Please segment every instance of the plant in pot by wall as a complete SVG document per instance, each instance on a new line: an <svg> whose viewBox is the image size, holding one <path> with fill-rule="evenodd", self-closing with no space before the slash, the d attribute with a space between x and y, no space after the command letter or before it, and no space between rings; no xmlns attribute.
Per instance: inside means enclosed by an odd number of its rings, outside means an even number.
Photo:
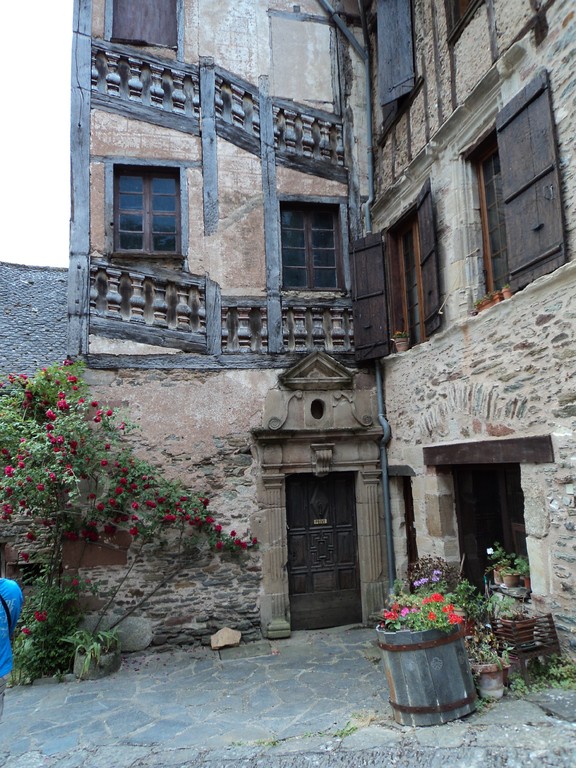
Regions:
<svg viewBox="0 0 576 768"><path fill-rule="evenodd" d="M488 566L486 572L488 573L493 572L494 584L503 584L502 570L509 568L514 565L514 555L508 553L499 542L495 542L492 547L490 547L486 550L487 554Z"/></svg>
<svg viewBox="0 0 576 768"><path fill-rule="evenodd" d="M504 585L508 588L515 588L520 586L520 575L516 566L515 562L509 565L505 565L500 569L500 573L503 580Z"/></svg>
<svg viewBox="0 0 576 768"><path fill-rule="evenodd" d="M382 617L376 629L390 692L390 702L396 722L406 725L419 726L437 725L465 716L476 709L476 695L469 663L464 648L463 618L456 613L456 607L440 592L398 594L391 605L382 612ZM429 681L426 686L422 685L423 678Z"/></svg>
<svg viewBox="0 0 576 768"><path fill-rule="evenodd" d="M516 561L515 563L516 569L520 577L523 582L525 588L531 590L530 569L529 562L526 556L521 555L516 557Z"/></svg>
<svg viewBox="0 0 576 768"><path fill-rule="evenodd" d="M69 643L74 647L74 673L79 680L98 679L117 671L121 666L120 643L116 630L100 630L92 631L85 629L80 629L63 640Z"/></svg>
<svg viewBox="0 0 576 768"><path fill-rule="evenodd" d="M504 680L503 676L504 664L498 650L498 641L494 633L486 627L478 627L472 635L465 638L466 648L477 688L481 697L489 699L501 699L504 691Z"/></svg>
<svg viewBox="0 0 576 768"><path fill-rule="evenodd" d="M397 352L402 352L408 350L410 346L410 341L409 332L405 330L398 330L393 333L392 338Z"/></svg>

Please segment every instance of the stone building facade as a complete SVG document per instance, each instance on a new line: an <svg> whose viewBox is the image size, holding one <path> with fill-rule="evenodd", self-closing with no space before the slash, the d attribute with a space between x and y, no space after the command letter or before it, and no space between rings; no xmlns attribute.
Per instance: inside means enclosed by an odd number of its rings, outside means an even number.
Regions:
<svg viewBox="0 0 576 768"><path fill-rule="evenodd" d="M575 56L576 15L573 3L506 0L415 3L370 3L370 33L374 48L385 57L387 50L377 31L384 22L397 25L396 47L406 53L395 73L373 71L375 176L370 263L385 263L389 331L408 328L412 342L408 352L384 357L385 402L392 435L388 450L389 465L403 467L404 477L391 478L396 560L401 571L409 550L462 562L468 575L480 584L486 565L486 549L497 540L509 551L529 555L533 603L540 611L552 610L563 635L576 645L576 620L573 603L576 581L576 514L574 502L575 246L576 187L574 178L576 77L569 64ZM423 189L431 198L432 220L421 217ZM501 302L498 291L509 283L513 296ZM487 308L479 303L488 293L499 302ZM394 91L393 78L404 87Z"/></svg>
<svg viewBox="0 0 576 768"><path fill-rule="evenodd" d="M574 535L574 185L575 15L569 0L376 0L232 2L228 0L77 0L75 15L72 90L72 207L68 353L86 359L94 396L124 408L141 427L137 448L187 485L206 495L228 529L251 530L262 546L247 568L209 557L168 584L139 610L152 620L156 642L194 640L228 622L255 636L283 637L296 628L369 621L410 559L431 553L462 564L471 579L482 582L487 547L496 540L530 558L535 607L553 612L566 638L574 637L575 540ZM151 586L171 555L151 552L133 573ZM486 294L495 294L508 282L514 296L480 312L474 303ZM390 338L395 330L408 331L411 349L398 355ZM113 582L116 566L92 564L86 569ZM137 582L124 598L126 609L142 595Z"/></svg>

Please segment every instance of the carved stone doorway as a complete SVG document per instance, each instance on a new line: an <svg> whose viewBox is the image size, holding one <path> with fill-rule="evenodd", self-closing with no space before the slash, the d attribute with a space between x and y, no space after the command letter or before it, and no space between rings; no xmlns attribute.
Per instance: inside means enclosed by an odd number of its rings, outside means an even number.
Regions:
<svg viewBox="0 0 576 768"><path fill-rule="evenodd" d="M366 372L349 370L323 352L310 355L279 377L278 386L268 393L264 413L264 427L253 431L259 462L259 508L252 525L253 530L258 530L263 569L263 593L261 601L262 633L269 638L290 636L292 624L288 570L287 487L292 476L310 474L318 478L345 472L349 482L356 514L356 531L360 610L362 621L368 623L370 615L380 610L386 602L386 547L380 484L379 443L383 434L378 426L373 378ZM350 623L354 623L359 613L350 612Z"/></svg>

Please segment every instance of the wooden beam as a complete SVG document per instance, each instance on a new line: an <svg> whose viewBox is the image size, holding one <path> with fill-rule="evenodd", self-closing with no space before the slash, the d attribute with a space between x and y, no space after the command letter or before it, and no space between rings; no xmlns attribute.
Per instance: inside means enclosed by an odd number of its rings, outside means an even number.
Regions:
<svg viewBox="0 0 576 768"><path fill-rule="evenodd" d="M477 464L528 463L554 463L554 453L550 435L542 435L470 442L465 442L427 446L423 447L424 465L431 466Z"/></svg>

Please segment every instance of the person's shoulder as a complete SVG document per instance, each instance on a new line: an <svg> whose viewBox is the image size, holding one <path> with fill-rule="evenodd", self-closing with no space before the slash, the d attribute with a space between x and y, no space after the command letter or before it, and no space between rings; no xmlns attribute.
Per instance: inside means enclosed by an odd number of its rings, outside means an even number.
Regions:
<svg viewBox="0 0 576 768"><path fill-rule="evenodd" d="M13 596L21 595L22 591L19 585L16 581L6 578L0 578L0 591L6 596L14 597Z"/></svg>

